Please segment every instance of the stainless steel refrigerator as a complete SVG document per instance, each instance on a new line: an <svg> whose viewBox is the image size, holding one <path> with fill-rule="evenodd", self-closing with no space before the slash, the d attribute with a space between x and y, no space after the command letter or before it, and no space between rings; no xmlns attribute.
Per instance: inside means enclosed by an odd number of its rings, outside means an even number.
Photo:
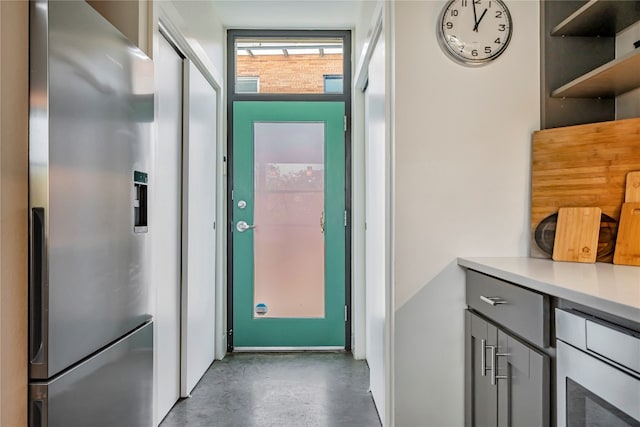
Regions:
<svg viewBox="0 0 640 427"><path fill-rule="evenodd" d="M29 397L30 425L48 427L98 426L121 427L148 426L152 425L153 365L153 325L150 313L149 255L147 197L150 180L150 134L153 117L153 66L151 61L85 1L36 1L30 3L30 194Z"/></svg>

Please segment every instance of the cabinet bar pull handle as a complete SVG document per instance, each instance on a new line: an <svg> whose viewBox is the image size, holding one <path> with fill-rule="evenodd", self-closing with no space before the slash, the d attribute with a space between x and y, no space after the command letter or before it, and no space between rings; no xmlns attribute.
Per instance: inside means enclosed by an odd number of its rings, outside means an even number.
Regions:
<svg viewBox="0 0 640 427"><path fill-rule="evenodd" d="M482 301L493 306L498 305L505 304L509 303L499 297L488 297L481 295L480 298Z"/></svg>
<svg viewBox="0 0 640 427"><path fill-rule="evenodd" d="M497 353L497 346L489 346L491 351L491 357L492 361L490 383L495 386L498 379L508 379L508 375L497 375L497 358L503 356L509 356L509 353Z"/></svg>
<svg viewBox="0 0 640 427"><path fill-rule="evenodd" d="M489 346L489 348L491 352L491 363L492 365L490 369L491 369L490 382L491 385L496 385L496 346Z"/></svg>
<svg viewBox="0 0 640 427"><path fill-rule="evenodd" d="M481 374L482 376L486 376L487 367L486 364L486 341L485 339L481 339Z"/></svg>

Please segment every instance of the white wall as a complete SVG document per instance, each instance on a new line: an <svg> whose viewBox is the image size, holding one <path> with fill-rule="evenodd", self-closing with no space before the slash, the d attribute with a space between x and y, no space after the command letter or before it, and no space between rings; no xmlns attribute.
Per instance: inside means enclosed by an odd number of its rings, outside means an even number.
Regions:
<svg viewBox="0 0 640 427"><path fill-rule="evenodd" d="M531 133L539 128L539 6L536 0L507 1L512 14L514 33L508 50L492 64L479 68L464 67L449 60L441 50L435 37L438 15L444 5L444 1L399 1L395 2L394 111L393 133L395 156L394 174L395 304L394 398L396 426L463 426L463 345L464 273L456 264L457 256L509 256L528 255L528 243Z"/></svg>

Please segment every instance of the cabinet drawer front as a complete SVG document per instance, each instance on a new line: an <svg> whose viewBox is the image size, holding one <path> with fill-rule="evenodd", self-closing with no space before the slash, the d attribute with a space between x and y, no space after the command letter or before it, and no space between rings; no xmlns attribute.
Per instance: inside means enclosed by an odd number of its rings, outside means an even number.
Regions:
<svg viewBox="0 0 640 427"><path fill-rule="evenodd" d="M466 291L466 302L470 307L503 326L535 345L544 348L549 347L549 325L550 321L548 296L531 291L493 277L482 274L471 270L467 270Z"/></svg>

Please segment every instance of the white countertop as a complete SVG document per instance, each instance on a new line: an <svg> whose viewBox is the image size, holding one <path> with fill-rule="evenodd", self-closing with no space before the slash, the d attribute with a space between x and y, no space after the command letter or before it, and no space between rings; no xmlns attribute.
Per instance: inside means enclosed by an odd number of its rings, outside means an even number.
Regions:
<svg viewBox="0 0 640 427"><path fill-rule="evenodd" d="M603 263L588 264L584 263L556 262L549 259L540 259L524 257L490 257L485 258L458 258L458 265L493 276L540 292L567 300L640 323L640 267L615 265Z"/></svg>

